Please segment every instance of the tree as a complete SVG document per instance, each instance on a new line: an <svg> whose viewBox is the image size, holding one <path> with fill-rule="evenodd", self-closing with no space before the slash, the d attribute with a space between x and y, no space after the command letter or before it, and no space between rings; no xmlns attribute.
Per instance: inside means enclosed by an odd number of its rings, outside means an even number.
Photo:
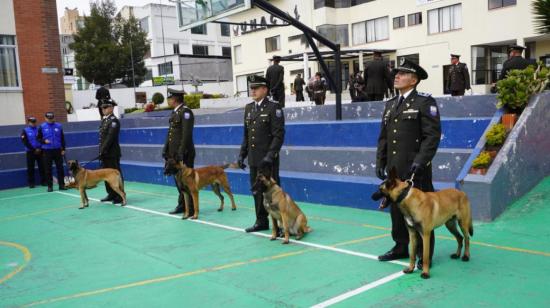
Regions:
<svg viewBox="0 0 550 308"><path fill-rule="evenodd" d="M539 34L545 34L550 33L550 0L535 0L532 4L533 9L534 21L536 29Z"/></svg>
<svg viewBox="0 0 550 308"><path fill-rule="evenodd" d="M97 84L112 84L118 79L127 86L133 86L133 77L135 74L135 84L139 85L143 80L147 72L143 59L149 49L149 44L146 38L146 33L140 29L138 21L132 16L127 20L123 18L119 14L115 17L116 7L113 0L97 0L91 3L91 13L89 17L85 17L83 26L74 37L74 42L70 46L75 52L75 65L77 70L85 79Z"/></svg>

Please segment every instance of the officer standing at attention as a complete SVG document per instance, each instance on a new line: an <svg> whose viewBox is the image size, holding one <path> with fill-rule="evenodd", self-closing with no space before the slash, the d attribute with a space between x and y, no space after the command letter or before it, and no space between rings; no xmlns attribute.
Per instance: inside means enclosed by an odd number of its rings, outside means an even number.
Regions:
<svg viewBox="0 0 550 308"><path fill-rule="evenodd" d="M53 192L52 162L55 162L57 173L57 177L59 186L59 190L66 190L64 182L63 156L65 153L65 140L61 123L55 122L54 112L46 112L45 117L46 122L42 123L38 129L37 138L42 145L43 156L46 179L48 188L48 192Z"/></svg>
<svg viewBox="0 0 550 308"><path fill-rule="evenodd" d="M464 63L459 62L460 55L455 54L451 54L451 67L449 68L446 87L448 92L450 92L452 96L462 96L465 94L465 90L470 90L470 78L468 70L467 65Z"/></svg>
<svg viewBox="0 0 550 308"><path fill-rule="evenodd" d="M169 120L168 132L162 155L165 160L172 159L178 162L183 162L187 167L194 168L195 150L193 139L194 118L193 111L184 104L184 97L185 91L181 90L168 89L169 94L167 99L170 107L174 108ZM174 210L169 214L179 214L184 212L185 200L184 195L185 187L180 187L177 180L175 180L179 194L178 204ZM189 204L189 215L193 217L194 213L193 205ZM191 203L191 198L189 198Z"/></svg>
<svg viewBox="0 0 550 308"><path fill-rule="evenodd" d="M36 124L36 117L27 117L27 124L29 125L24 128L21 134L21 138L26 150L27 171L27 175L29 188L35 188L35 162L38 166L41 183L44 187L46 184L46 178L44 172L44 164L42 159L41 144L37 138L38 132L38 128Z"/></svg>
<svg viewBox="0 0 550 308"><path fill-rule="evenodd" d="M366 101L382 101L384 98L384 94L387 90L388 87L391 87L390 80L390 73L388 69L387 64L383 60L381 52L373 52L373 61L369 62L366 67L364 73L364 80L366 84Z"/></svg>
<svg viewBox="0 0 550 308"><path fill-rule="evenodd" d="M110 92L109 91L105 86L104 84L101 84L99 88L98 88L96 92L96 96L95 96L98 101L97 105L101 119L103 119L104 115L101 107L104 101L111 100Z"/></svg>
<svg viewBox="0 0 550 308"><path fill-rule="evenodd" d="M414 187L426 192L433 192L431 161L436 153L439 144L441 133L440 116L436 102L429 94L417 92L416 87L420 81L428 78L427 72L417 64L403 58L399 67L395 69L394 87L399 91L399 95L386 102L386 107L383 115L377 150L376 174L380 179L384 180L388 171L395 167L398 175L402 179L409 179L414 173ZM396 204L392 204L390 209L392 224L392 237L395 242L395 246L383 255L379 256L379 261L388 261L408 257L409 234L403 216ZM417 232L418 243L417 251L420 257L417 264L418 269L422 267L422 239ZM434 243L434 233L432 232L430 241L431 247L430 255L433 255Z"/></svg>
<svg viewBox="0 0 550 308"><path fill-rule="evenodd" d="M504 62L499 79L500 80L505 79L509 71L516 69L520 69L521 70L526 68L530 65L529 61L522 57L522 53L525 47L517 45L514 45L510 47L509 59Z"/></svg>
<svg viewBox="0 0 550 308"><path fill-rule="evenodd" d="M101 163L101 168L110 168L115 169L122 173L120 166L121 149L119 144L120 122L118 118L113 114L113 110L116 103L109 99L104 101L101 107L104 115L99 131L99 159ZM108 195L100 201L103 202L107 202L112 201L113 204L117 204L122 203L122 197L117 194L110 186L106 181L105 186Z"/></svg>
<svg viewBox="0 0 550 308"><path fill-rule="evenodd" d="M294 88L296 95L296 100L297 102L301 101L305 101L303 93L303 91L305 83L303 79L301 78L301 74L298 74L294 81Z"/></svg>
<svg viewBox="0 0 550 308"><path fill-rule="evenodd" d="M246 105L244 112L244 134L239 156L238 163L241 168L244 168L244 159L248 156L248 163L250 167L250 185L253 186L256 180L258 171L267 169L271 171L271 177L280 185L279 172L279 152L284 142L285 128L284 126L285 120L283 111L280 105L269 100L267 96L269 90L267 86L267 80L263 77L251 75L248 79L252 97L254 101ZM246 232L255 232L269 229L268 214L264 207L262 193L253 195L255 204L256 220L253 226L246 229Z"/></svg>
<svg viewBox="0 0 550 308"><path fill-rule="evenodd" d="M278 102L280 107L283 108L285 107L285 100L284 77L284 66L279 65L281 58L280 56L273 56L272 60L273 64L269 66L266 72L267 86L270 90L271 95L274 101Z"/></svg>

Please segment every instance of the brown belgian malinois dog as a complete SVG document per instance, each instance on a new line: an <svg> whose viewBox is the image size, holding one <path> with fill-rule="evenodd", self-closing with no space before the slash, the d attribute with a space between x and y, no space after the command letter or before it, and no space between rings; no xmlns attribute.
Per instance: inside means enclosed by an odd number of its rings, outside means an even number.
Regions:
<svg viewBox="0 0 550 308"><path fill-rule="evenodd" d="M88 170L80 166L77 160L70 160L67 164L76 182L70 184L68 187L74 187L79 189L81 200L81 207L78 209L83 209L89 206L89 202L86 190L87 189L95 188L99 182L103 181L107 182L114 191L122 197L122 206L126 206L126 194L124 190L122 178L120 173L118 170L110 168L106 168L95 170Z"/></svg>
<svg viewBox="0 0 550 308"><path fill-rule="evenodd" d="M273 178L263 172L259 172L253 188L254 193L263 193L264 206L271 217L273 226L271 240L277 239L278 229L282 226L284 230L284 239L282 244L289 244L289 237L291 234L296 236L296 240L300 240L305 234L313 231L307 224L307 219L305 215L291 197L286 193L282 189Z"/></svg>
<svg viewBox="0 0 550 308"><path fill-rule="evenodd" d="M460 258L464 239L464 253L461 261L469 261L470 255L470 236L473 236L473 228L471 214L470 203L465 193L456 189L446 189L436 192L425 192L413 187L411 180L405 181L398 179L396 170L392 167L388 179L381 184L378 191L373 194L372 198L377 201L384 197L392 202L393 206L397 205L405 218L410 240L410 265L403 272L408 274L413 272L415 268L417 239L415 230L421 234L423 242L423 265L421 277L425 279L429 278L430 250L430 234L432 230L444 224L457 240L458 246L457 251L451 255L452 260ZM457 221L463 235L457 230Z"/></svg>
<svg viewBox="0 0 550 308"><path fill-rule="evenodd" d="M221 193L220 186L228 195L231 202L233 211L237 209L227 176L224 170L230 168L239 169L236 164L228 164L221 166L209 166L195 169L187 167L183 162L176 163L174 159L167 159L167 168L172 174L176 174L175 179L184 187L185 211L182 219L186 219L189 218L189 201L191 196L194 209L194 215L190 219L197 219L199 212L199 191L206 186L210 185L215 194L219 197L221 204L217 211L221 212L224 208L224 198Z"/></svg>

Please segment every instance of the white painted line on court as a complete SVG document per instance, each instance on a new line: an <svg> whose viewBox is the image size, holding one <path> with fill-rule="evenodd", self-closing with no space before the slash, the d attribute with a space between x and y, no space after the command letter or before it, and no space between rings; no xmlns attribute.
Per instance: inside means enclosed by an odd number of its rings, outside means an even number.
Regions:
<svg viewBox="0 0 550 308"><path fill-rule="evenodd" d="M26 197L30 197L42 195L48 194L48 192L43 192L41 193L27 194L19 196L14 196L10 197L0 198L0 201L15 199L23 198Z"/></svg>
<svg viewBox="0 0 550 308"><path fill-rule="evenodd" d="M336 247L319 244L303 241L299 241L291 239L290 238L290 242L301 245L339 253L361 257L378 261L378 257L371 254L363 253L345 249L337 248ZM223 229L245 233L246 233L245 229L229 226L197 219L198 220L187 219L192 222L211 226ZM170 214L147 209L129 205L127 205L123 207L125 208L148 213L161 216L173 218L181 220L181 216L170 215ZM258 232L252 232L248 234L251 234L262 237L270 237L272 235ZM389 261L386 263L391 263L406 266L410 264L400 261ZM76 198L80 198L80 196L74 194L62 192L56 192L59 194L70 196ZM88 199L99 202L101 200L93 198Z"/></svg>
<svg viewBox="0 0 550 308"><path fill-rule="evenodd" d="M382 278L373 282L367 284L361 287L342 294L325 301L316 305L312 306L312 308L321 308L328 307L343 301L347 299L382 285L398 278L406 274L400 271L390 275Z"/></svg>

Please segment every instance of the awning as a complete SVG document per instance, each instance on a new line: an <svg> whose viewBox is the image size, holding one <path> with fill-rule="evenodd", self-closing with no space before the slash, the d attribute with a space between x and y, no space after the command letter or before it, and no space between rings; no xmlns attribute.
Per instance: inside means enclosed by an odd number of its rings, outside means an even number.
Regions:
<svg viewBox="0 0 550 308"><path fill-rule="evenodd" d="M383 49L351 49L341 49L341 60L346 60L358 58L361 53L365 56L371 55L375 52L379 52L383 55L386 54L395 53L397 50ZM281 61L304 61L304 53L299 53L283 56L281 56ZM320 51L321 56L325 59L334 59L334 51ZM308 58L311 61L317 61L317 58L314 52L310 51L311 52L307 52Z"/></svg>

